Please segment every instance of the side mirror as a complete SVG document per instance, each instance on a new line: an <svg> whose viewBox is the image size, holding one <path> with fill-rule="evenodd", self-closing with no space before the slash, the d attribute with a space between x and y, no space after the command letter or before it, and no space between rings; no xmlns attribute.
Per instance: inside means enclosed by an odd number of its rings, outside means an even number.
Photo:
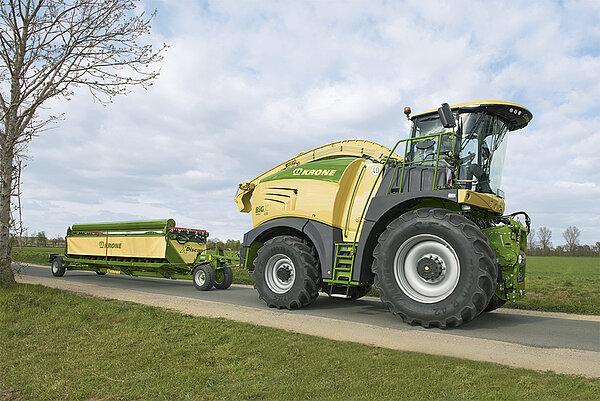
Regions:
<svg viewBox="0 0 600 401"><path fill-rule="evenodd" d="M441 121L444 128L451 128L456 126L456 124L452 113L450 107L448 103L443 103L439 109L438 107L438 113Z"/></svg>

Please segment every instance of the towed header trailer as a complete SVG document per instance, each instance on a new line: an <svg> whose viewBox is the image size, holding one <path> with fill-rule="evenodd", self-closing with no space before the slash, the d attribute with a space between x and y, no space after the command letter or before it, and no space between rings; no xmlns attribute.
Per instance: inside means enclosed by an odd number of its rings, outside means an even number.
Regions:
<svg viewBox="0 0 600 401"><path fill-rule="evenodd" d="M224 251L218 248L208 249L206 244L209 233L204 230L177 227L174 219L156 220L84 224L75 224L67 230L65 249L65 255L51 254L49 260L52 265L52 274L57 277L63 276L66 270L80 270L95 271L99 276L108 273L147 277L157 277L173 279L191 279L198 290L210 290L213 286L218 289L227 289L233 282L233 273L231 267L239 265L239 257L225 255Z"/></svg>

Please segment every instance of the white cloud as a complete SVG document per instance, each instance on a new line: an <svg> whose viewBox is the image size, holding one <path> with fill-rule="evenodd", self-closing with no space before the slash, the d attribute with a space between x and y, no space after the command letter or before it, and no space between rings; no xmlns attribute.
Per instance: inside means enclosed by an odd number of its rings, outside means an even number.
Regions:
<svg viewBox="0 0 600 401"><path fill-rule="evenodd" d="M86 91L76 94L71 102L55 101L48 105L52 112L66 111L66 118L58 128L34 140L24 178L25 222L31 231L45 230L52 235L63 234L69 224L86 221L175 217L179 224L203 228L220 238L238 238L252 226L248 215L239 213L232 199L239 182L249 180L297 153L340 139L363 138L390 146L407 135L408 126L401 108L411 106L414 112L431 109L446 101L453 103L476 99L497 98L523 103L534 112L534 121L523 131L511 133L503 181L510 210L531 210L535 225L553 227L555 246L567 225L579 225L585 244L600 240L597 218L600 212L596 202L600 180L599 84L600 58L599 2L423 2L419 1L385 2L357 1L331 2L145 1L147 10L158 9L151 42L172 44L161 66L161 76L149 91L137 89L106 108L92 101Z"/></svg>

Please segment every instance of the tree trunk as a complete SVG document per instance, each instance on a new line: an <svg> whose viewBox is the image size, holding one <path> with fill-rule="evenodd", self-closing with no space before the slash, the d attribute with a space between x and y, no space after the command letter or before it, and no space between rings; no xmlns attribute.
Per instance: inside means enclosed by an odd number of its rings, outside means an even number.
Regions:
<svg viewBox="0 0 600 401"><path fill-rule="evenodd" d="M13 74L11 85L11 103L4 115L4 134L1 138L0 185L0 287L7 287L16 283L14 273L12 268L11 257L12 245L10 235L11 223L11 209L13 189L15 145L19 136L17 130L17 105L20 97L19 92L19 83L17 78ZM22 58L18 56L16 63L19 67L22 63Z"/></svg>
<svg viewBox="0 0 600 401"><path fill-rule="evenodd" d="M13 147L9 139L8 141L10 125L5 123L5 131L2 143L0 169L0 270L0 287L7 287L16 283L11 264L11 255L12 245L10 239L10 217L14 154L13 153Z"/></svg>

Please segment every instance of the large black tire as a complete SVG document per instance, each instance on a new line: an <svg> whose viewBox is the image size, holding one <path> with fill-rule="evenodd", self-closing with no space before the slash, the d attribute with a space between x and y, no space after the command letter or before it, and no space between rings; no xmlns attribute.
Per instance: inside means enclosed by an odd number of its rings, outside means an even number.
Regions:
<svg viewBox="0 0 600 401"><path fill-rule="evenodd" d="M494 293L496 286L497 269L494 252L486 236L473 222L462 216L444 209L420 209L403 214L392 222L380 236L373 254L374 258L372 269L375 276L374 284L380 291L380 297L393 313L402 317L405 322L412 324L419 324L425 327L455 327L469 321L481 313L489 303Z"/></svg>
<svg viewBox="0 0 600 401"><path fill-rule="evenodd" d="M65 273L66 270L64 266L63 267L63 262L62 258L58 257L53 260L51 268L51 271L54 277L62 277Z"/></svg>
<svg viewBox="0 0 600 401"><path fill-rule="evenodd" d="M490 301L488 305L486 307L483 312L490 312L495 310L503 306L506 302L505 300L497 299L494 296Z"/></svg>
<svg viewBox="0 0 600 401"><path fill-rule="evenodd" d="M310 305L318 296L318 292L322 284L320 264L313 247L297 237L289 236L279 236L265 242L264 246L259 249L257 257L254 262L254 277L255 281L254 288L259 292L259 298L266 302L269 307L293 309Z"/></svg>
<svg viewBox="0 0 600 401"><path fill-rule="evenodd" d="M192 277L194 285L196 289L202 291L206 291L210 290L213 286L215 281L215 277L214 272L211 266L207 264L200 264L196 265L192 272Z"/></svg>
<svg viewBox="0 0 600 401"><path fill-rule="evenodd" d="M233 273L232 269L228 267L224 267L215 271L215 278L214 287L217 289L228 289L233 282Z"/></svg>

